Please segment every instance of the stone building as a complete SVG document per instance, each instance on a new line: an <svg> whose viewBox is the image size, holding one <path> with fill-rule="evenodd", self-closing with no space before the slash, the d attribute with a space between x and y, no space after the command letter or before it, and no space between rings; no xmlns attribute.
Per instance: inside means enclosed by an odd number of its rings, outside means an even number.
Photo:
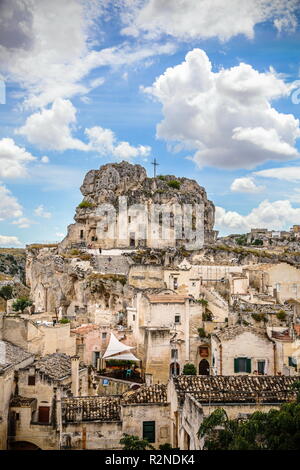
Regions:
<svg viewBox="0 0 300 470"><path fill-rule="evenodd" d="M171 373L180 374L185 363L192 362L197 363L200 359L198 353L201 342L199 337L198 330L202 325L202 319L203 307L190 296L186 295L180 295L169 289L165 289L154 292L138 292L135 301L135 307L130 309L127 314L127 326L132 329L137 346L137 355L142 361L143 369L148 379L156 383L166 383Z"/></svg>
<svg viewBox="0 0 300 470"><path fill-rule="evenodd" d="M267 412L272 409L278 409L281 404L296 399L296 391L290 388L297 378L293 377L273 376L213 376L208 377L200 376L180 376L171 378L168 384L167 395L170 406L170 426L172 447L178 447L182 450L200 450L203 445L203 440L199 440L197 433L204 417L209 416L214 410L223 408L226 412L229 419L244 417L256 411Z"/></svg>
<svg viewBox="0 0 300 470"><path fill-rule="evenodd" d="M279 263L277 264L273 264L255 265L246 269L245 272L249 277L249 282L250 286L258 290L258 292L274 296L279 303L282 303L287 300L291 299L300 300L300 270L297 268L286 263Z"/></svg>
<svg viewBox="0 0 300 470"><path fill-rule="evenodd" d="M16 314L14 315L6 315L2 317L2 329L0 326L0 337L4 340L10 341L31 353L43 356L48 354L57 353L63 353L71 356L75 354L76 350L76 345L75 338L71 336L70 328L70 324L53 323L53 321L37 320L33 314L28 319Z"/></svg>
<svg viewBox="0 0 300 470"><path fill-rule="evenodd" d="M75 216L75 224L68 226L68 235L60 245L61 249L73 246L90 246L103 249L118 248L131 248L146 247L161 248L181 246L191 243L197 234L196 230L200 225L204 232L204 242L212 242L217 234L213 231L214 219L214 204L208 200L204 188L199 186L196 181L185 178L178 178L171 175L155 178L149 178L141 165L134 165L124 161L120 163L105 164L98 170L90 170L85 177L81 190L84 198L77 208ZM191 207L192 233L190 237L185 232L184 217L187 217L187 204Z"/></svg>
<svg viewBox="0 0 300 470"><path fill-rule="evenodd" d="M211 336L212 366L215 375L221 375L228 376L236 374L240 375L257 373L264 375L276 375L278 371L277 362L277 354L275 341L269 338L264 328L256 328L249 326L236 325L236 326L226 328L222 330L213 332Z"/></svg>
<svg viewBox="0 0 300 470"><path fill-rule="evenodd" d="M15 390L15 374L20 368L25 367L33 363L34 359L34 355L17 346L7 341L0 341L0 450L7 449L9 411L10 400Z"/></svg>

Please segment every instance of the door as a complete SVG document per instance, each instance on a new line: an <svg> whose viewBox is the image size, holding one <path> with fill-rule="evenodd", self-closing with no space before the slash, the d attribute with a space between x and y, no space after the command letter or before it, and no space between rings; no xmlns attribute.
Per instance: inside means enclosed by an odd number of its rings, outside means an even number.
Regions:
<svg viewBox="0 0 300 470"><path fill-rule="evenodd" d="M206 359L202 359L199 364L199 375L209 375L209 363Z"/></svg>
<svg viewBox="0 0 300 470"><path fill-rule="evenodd" d="M41 406L39 407L38 422L43 423L49 423L50 409L50 407L48 406Z"/></svg>

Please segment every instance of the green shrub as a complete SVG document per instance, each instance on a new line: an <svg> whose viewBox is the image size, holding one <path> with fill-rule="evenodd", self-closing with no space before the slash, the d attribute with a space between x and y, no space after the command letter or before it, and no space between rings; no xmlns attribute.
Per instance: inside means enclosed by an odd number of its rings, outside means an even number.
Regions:
<svg viewBox="0 0 300 470"><path fill-rule="evenodd" d="M163 175L158 175L157 178L163 181L167 178Z"/></svg>
<svg viewBox="0 0 300 470"><path fill-rule="evenodd" d="M166 443L164 444L160 444L159 447L160 450L171 450L172 448L171 444L170 443Z"/></svg>
<svg viewBox="0 0 300 470"><path fill-rule="evenodd" d="M206 307L208 305L208 301L204 299L199 299L196 301Z"/></svg>
<svg viewBox="0 0 300 470"><path fill-rule="evenodd" d="M83 201L77 206L80 208L93 208L94 206L95 205L87 201Z"/></svg>
<svg viewBox="0 0 300 470"><path fill-rule="evenodd" d="M58 322L62 324L66 324L70 323L70 320L69 319L64 317L65 318L63 318Z"/></svg>
<svg viewBox="0 0 300 470"><path fill-rule="evenodd" d="M195 365L191 363L188 363L184 365L183 370L183 374L186 375L196 375L197 372L196 369Z"/></svg>
<svg viewBox="0 0 300 470"><path fill-rule="evenodd" d="M204 328L198 328L198 330L197 330L200 337L202 338L206 337L206 334Z"/></svg>
<svg viewBox="0 0 300 470"><path fill-rule="evenodd" d="M6 300L12 299L13 289L11 285L4 285L0 290L0 296Z"/></svg>
<svg viewBox="0 0 300 470"><path fill-rule="evenodd" d="M176 180L171 180L167 182L168 186L174 189L180 189L180 182Z"/></svg>
<svg viewBox="0 0 300 470"><path fill-rule="evenodd" d="M14 303L13 301L12 307L15 312L19 312L20 311L23 313L25 309L33 304L31 300L30 300L26 297L20 297L22 298L18 298Z"/></svg>
<svg viewBox="0 0 300 470"><path fill-rule="evenodd" d="M276 315L277 319L281 321L287 320L286 319L287 315L285 311L283 310L279 310Z"/></svg>
<svg viewBox="0 0 300 470"><path fill-rule="evenodd" d="M267 318L265 314L263 313L253 313L252 316L253 319L258 322L265 321L267 321Z"/></svg>

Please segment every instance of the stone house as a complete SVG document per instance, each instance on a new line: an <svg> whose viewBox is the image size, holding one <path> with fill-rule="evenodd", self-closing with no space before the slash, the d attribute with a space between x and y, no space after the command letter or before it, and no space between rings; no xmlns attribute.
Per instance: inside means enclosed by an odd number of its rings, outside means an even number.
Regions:
<svg viewBox="0 0 300 470"><path fill-rule="evenodd" d="M178 447L182 450L200 450L204 442L196 436L204 417L208 416L216 409L223 408L226 412L229 419L244 417L256 411L267 412L272 409L278 409L281 404L296 399L296 391L291 389L291 385L298 379L294 377L270 376L182 376L171 378L168 384L167 391L168 402L170 403L170 426L172 447Z"/></svg>
<svg viewBox="0 0 300 470"><path fill-rule="evenodd" d="M156 292L150 291L138 292L135 301L135 308L128 311L127 318L128 327L131 328L137 345L137 357L142 360L142 367L145 373L153 383L166 383L172 373L180 374L185 363L191 362L195 363L200 360L197 356L201 342L198 332L198 328L203 326L202 316L203 306L187 295L180 295L171 290L166 289Z"/></svg>
<svg viewBox="0 0 300 470"><path fill-rule="evenodd" d="M39 355L45 355L55 353L63 353L71 356L75 354L76 350L76 345L75 338L71 336L70 329L70 323L66 324L57 323L53 324L53 322L33 319L35 317L29 318L24 318L18 315L6 315L2 317L2 327L0 331L0 334L4 340L10 341L31 353Z"/></svg>
<svg viewBox="0 0 300 470"><path fill-rule="evenodd" d="M276 342L268 337L265 329L261 328L256 328L248 326L237 325L217 331L214 331L211 336L212 366L215 375L222 375L226 376L237 375L243 375L257 373L265 375L276 375L278 371L277 360Z"/></svg>
<svg viewBox="0 0 300 470"><path fill-rule="evenodd" d="M0 341L0 450L7 449L8 428L9 406L11 398L15 392L16 385L15 380L15 374L20 368L25 367L33 363L34 359L34 355L17 346L7 341Z"/></svg>
<svg viewBox="0 0 300 470"><path fill-rule="evenodd" d="M137 390L128 392L122 395L75 397L63 397L59 386L55 391L53 398L54 410L51 416L51 423L43 427L37 423L34 430L31 418L31 413L35 405L35 398L14 397L11 403L11 415L18 414L18 419L13 422L14 435L10 440L10 448L17 449L24 443L27 448L38 448L47 450L112 449L121 449L120 439L124 433L135 435L141 438L147 438L155 448L170 441L169 422L169 407L165 385L154 385L150 387L143 386Z"/></svg>
<svg viewBox="0 0 300 470"><path fill-rule="evenodd" d="M283 303L287 300L291 299L300 300L300 270L297 268L286 263L279 263L277 264L272 264L256 265L252 267L248 267L245 272L249 277L249 282L250 286L256 288L258 292L270 295L275 297L279 303Z"/></svg>
<svg viewBox="0 0 300 470"><path fill-rule="evenodd" d="M12 400L9 421L10 425L9 446L13 449L15 441L29 441L39 447L44 448L55 448L55 436L51 434L55 423L56 409L56 392L59 389L63 396L69 395L78 396L88 395L88 373L87 368L79 366L79 357L75 356L71 357L64 354L56 353L41 358L36 360L29 365L18 370L15 393Z"/></svg>

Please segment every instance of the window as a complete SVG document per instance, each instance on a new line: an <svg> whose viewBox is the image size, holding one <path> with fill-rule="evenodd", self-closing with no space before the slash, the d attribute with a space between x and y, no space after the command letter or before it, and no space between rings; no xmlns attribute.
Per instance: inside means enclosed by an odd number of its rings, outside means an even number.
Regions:
<svg viewBox="0 0 300 470"><path fill-rule="evenodd" d="M242 372L251 373L251 359L247 358L243 358L239 357L241 358L235 358L234 361L234 371L235 373Z"/></svg>
<svg viewBox="0 0 300 470"><path fill-rule="evenodd" d="M133 321L135 321L135 314L133 314Z"/></svg>
<svg viewBox="0 0 300 470"><path fill-rule="evenodd" d="M83 232L84 234L83 230L80 230L80 239L83 239Z"/></svg>
<svg viewBox="0 0 300 470"><path fill-rule="evenodd" d="M155 421L144 421L143 424L143 439L149 439L147 440L151 443L154 443L155 441Z"/></svg>
<svg viewBox="0 0 300 470"><path fill-rule="evenodd" d="M173 280L173 287L175 291L178 287L178 280L179 279L175 278Z"/></svg>
<svg viewBox="0 0 300 470"><path fill-rule="evenodd" d="M35 376L28 376L28 385L33 386L35 385Z"/></svg>
<svg viewBox="0 0 300 470"><path fill-rule="evenodd" d="M108 333L104 332L102 334L102 340L106 340L107 336L107 334Z"/></svg>
<svg viewBox="0 0 300 470"><path fill-rule="evenodd" d="M258 360L257 364L257 368L259 375L265 375L265 364L266 364L265 360Z"/></svg>
<svg viewBox="0 0 300 470"><path fill-rule="evenodd" d="M41 406L39 407L38 416L38 422L41 423L49 423L50 411L50 407L48 406Z"/></svg>
<svg viewBox="0 0 300 470"><path fill-rule="evenodd" d="M176 358L177 360L178 356L178 352L177 349L172 349L171 352L171 358L174 359Z"/></svg>
<svg viewBox="0 0 300 470"><path fill-rule="evenodd" d="M175 315L175 324L180 324L180 315Z"/></svg>

